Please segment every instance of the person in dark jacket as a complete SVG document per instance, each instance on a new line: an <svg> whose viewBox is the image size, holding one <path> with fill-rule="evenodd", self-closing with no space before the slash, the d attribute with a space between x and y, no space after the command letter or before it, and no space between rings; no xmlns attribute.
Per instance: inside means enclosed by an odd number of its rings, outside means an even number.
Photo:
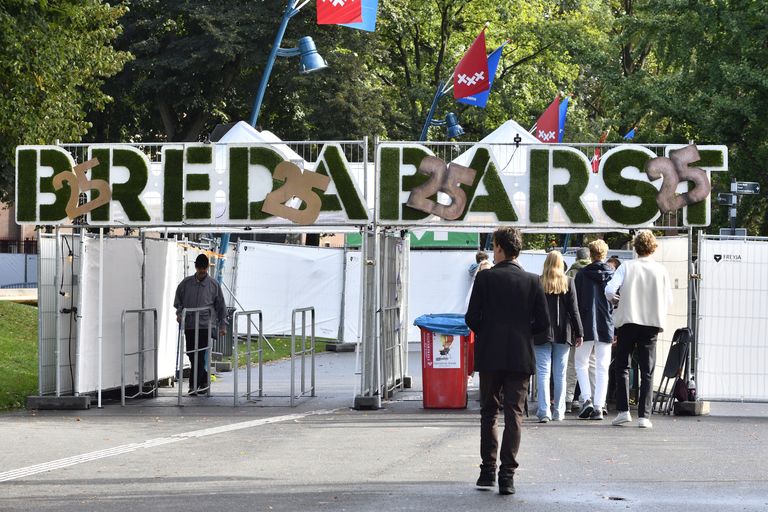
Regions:
<svg viewBox="0 0 768 512"><path fill-rule="evenodd" d="M602 240L595 240L589 244L591 263L579 271L575 278L581 320L584 328L584 343L576 349L575 365L583 402L578 418L585 419L602 420L605 406L614 330L611 306L605 296L605 286L612 278L614 271L605 261L608 245ZM588 372L589 360L593 350L595 355L595 380L594 391L591 386Z"/></svg>
<svg viewBox="0 0 768 512"><path fill-rule="evenodd" d="M481 430L480 434L481 470L477 485L481 487L493 487L496 477L497 455L501 462L498 475L499 494L514 494L513 476L518 466L517 455L520 443L524 408L527 397L530 378L535 369L533 335L546 330L549 324L546 301L538 276L524 271L516 259L522 248L522 235L517 228L498 228L493 235L493 251L495 267L477 274L465 319L467 324L476 334L475 349L475 365L480 377ZM502 392L505 423L499 454L496 425Z"/></svg>
<svg viewBox="0 0 768 512"><path fill-rule="evenodd" d="M562 254L558 251L550 251L545 259L543 272L540 280L545 293L550 321L550 328L534 338L535 345L538 407L537 414L540 423L547 423L551 420L562 421L565 413L566 377L566 370L572 339L578 347L582 341L582 326L579 316L576 291L572 280L565 275ZM550 410L550 375L554 379L554 392L552 414Z"/></svg>
<svg viewBox="0 0 768 512"><path fill-rule="evenodd" d="M178 286L175 294L174 305L176 312L177 322L182 323L182 313L185 308L200 308L205 307L212 308L218 318L218 323L214 324L209 311L191 312L185 315L183 328L186 342L186 353L190 361L191 369L188 394L192 395L201 394L207 391L209 386L209 376L206 366L205 352L209 344L209 322L211 331L214 335L218 325L218 335L223 336L226 332L226 305L221 288L217 282L208 275L209 259L205 254L199 254L195 261L196 273L183 279Z"/></svg>

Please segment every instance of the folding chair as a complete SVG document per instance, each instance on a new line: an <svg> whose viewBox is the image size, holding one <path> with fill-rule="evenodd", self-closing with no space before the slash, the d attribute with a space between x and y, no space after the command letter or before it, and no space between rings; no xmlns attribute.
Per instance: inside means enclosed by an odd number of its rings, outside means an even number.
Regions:
<svg viewBox="0 0 768 512"><path fill-rule="evenodd" d="M653 409L653 413L671 414L674 404L674 388L676 379L681 376L683 370L686 362L692 334L691 330L687 327L677 329L673 335L672 344L669 351L665 365L663 375L658 388L654 396Z"/></svg>

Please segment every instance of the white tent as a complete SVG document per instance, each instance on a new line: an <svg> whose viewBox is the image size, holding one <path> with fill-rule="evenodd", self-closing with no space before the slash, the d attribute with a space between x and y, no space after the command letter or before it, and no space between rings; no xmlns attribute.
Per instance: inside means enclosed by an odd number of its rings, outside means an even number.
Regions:
<svg viewBox="0 0 768 512"><path fill-rule="evenodd" d="M287 159L303 168L304 158L297 153L285 144L281 144L282 140L271 132L265 130L260 132L245 121L239 121L223 136L219 140L216 144L234 144L259 142L269 144L276 148Z"/></svg>
<svg viewBox="0 0 768 512"><path fill-rule="evenodd" d="M522 139L521 143L541 143L538 139L514 120L508 120L480 141L482 143L514 144L514 139L515 135L519 135Z"/></svg>
<svg viewBox="0 0 768 512"><path fill-rule="evenodd" d="M508 120L469 149L452 161L465 167L470 164L478 148L483 147L488 149L496 163L499 172L503 173L516 174L517 164L521 166L519 171L523 173L524 151L518 151L518 146L515 141L515 137L519 135L521 144L539 144L541 142L514 120Z"/></svg>

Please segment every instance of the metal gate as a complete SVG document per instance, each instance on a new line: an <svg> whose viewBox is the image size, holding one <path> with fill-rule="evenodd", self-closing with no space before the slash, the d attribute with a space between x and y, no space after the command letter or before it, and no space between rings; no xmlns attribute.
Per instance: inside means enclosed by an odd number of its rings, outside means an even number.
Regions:
<svg viewBox="0 0 768 512"><path fill-rule="evenodd" d="M389 399L395 391L404 389L407 381L407 330L404 325L407 318L408 264L409 243L407 236L402 236L400 231L380 230L370 227L363 234L362 257L362 275L363 292L362 297L363 317L362 326L363 340L358 349L359 371L361 375L360 388L355 398L354 407L360 409L380 407L382 398Z"/></svg>

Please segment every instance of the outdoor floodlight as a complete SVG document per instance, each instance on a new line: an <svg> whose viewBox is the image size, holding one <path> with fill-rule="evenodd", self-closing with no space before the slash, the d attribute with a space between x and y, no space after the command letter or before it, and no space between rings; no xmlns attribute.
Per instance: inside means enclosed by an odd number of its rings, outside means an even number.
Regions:
<svg viewBox="0 0 768 512"><path fill-rule="evenodd" d="M327 63L318 53L314 42L312 38L307 36L300 39L298 48L300 55L299 72L302 74L308 74L328 67Z"/></svg>
<svg viewBox="0 0 768 512"><path fill-rule="evenodd" d="M458 122L458 118L456 114L451 112L446 115L445 121L444 121L447 128L446 131L446 137L449 139L455 139L465 134L464 130Z"/></svg>

